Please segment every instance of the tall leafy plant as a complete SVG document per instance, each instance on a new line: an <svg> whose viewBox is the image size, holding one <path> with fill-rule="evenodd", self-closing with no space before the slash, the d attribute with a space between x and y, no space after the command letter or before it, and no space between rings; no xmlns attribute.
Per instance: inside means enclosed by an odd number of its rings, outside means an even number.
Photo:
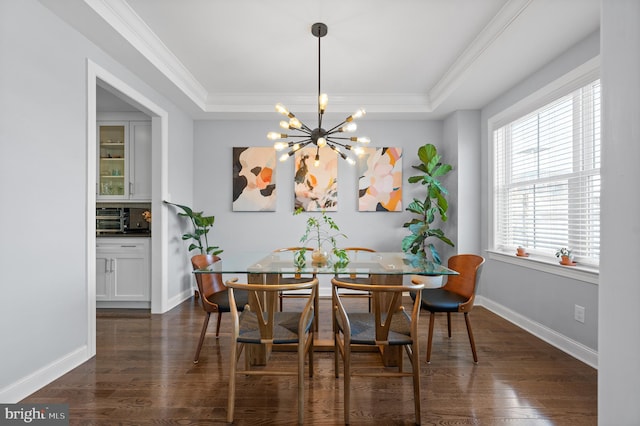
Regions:
<svg viewBox="0 0 640 426"><path fill-rule="evenodd" d="M306 226L304 234L300 239L301 243L306 244L310 242L315 246L317 251L322 251L323 245L328 244L332 253L337 259L337 263L346 265L348 262L348 257L346 251L337 247L337 238L342 237L347 238L345 234L340 231L339 227L331 217L327 215L325 210L322 210L320 216L309 216L306 221ZM303 264L306 251L307 249L303 248L296 253L295 262ZM294 211L294 216L303 212L303 208L299 208Z"/></svg>
<svg viewBox="0 0 640 426"><path fill-rule="evenodd" d="M163 201L167 204L175 206L182 210L178 215L189 218L193 228L193 231L182 235L182 240L192 240L192 241L188 249L190 251L197 249L203 254L217 255L223 252L218 246L210 246L208 240L208 234L215 221L215 216L204 216L203 212L194 212L190 207Z"/></svg>
<svg viewBox="0 0 640 426"><path fill-rule="evenodd" d="M411 166L422 174L409 177L408 182L412 184L419 184L424 186L425 195L423 199L414 198L405 210L417 215L411 221L404 223L403 227L407 228L411 233L402 239L402 250L420 257L429 259L440 265L441 261L439 253L432 241L437 239L453 247L453 242L447 238L442 230L433 226L434 221L439 218L442 222L446 222L448 218L447 213L449 206L445 195L449 193L438 179L451 171L453 166L447 164L443 164L435 146L431 144L426 144L418 149L418 156L420 164Z"/></svg>

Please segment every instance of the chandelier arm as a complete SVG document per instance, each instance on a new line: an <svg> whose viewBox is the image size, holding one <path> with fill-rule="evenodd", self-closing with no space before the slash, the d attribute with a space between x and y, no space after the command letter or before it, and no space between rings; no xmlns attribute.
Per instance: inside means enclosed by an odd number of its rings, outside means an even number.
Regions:
<svg viewBox="0 0 640 426"><path fill-rule="evenodd" d="M289 139L290 138L307 138L311 135L307 134L302 134L304 135L287 135Z"/></svg>
<svg viewBox="0 0 640 426"><path fill-rule="evenodd" d="M349 137L345 137L331 136L331 140L337 139L340 140L346 140L350 141L353 140ZM336 143L338 143L337 141Z"/></svg>
<svg viewBox="0 0 640 426"><path fill-rule="evenodd" d="M303 126L299 129L297 129L295 130L304 131L308 133L306 134L310 134L312 133L312 129L309 128L306 124L301 122L301 126Z"/></svg>
<svg viewBox="0 0 640 426"><path fill-rule="evenodd" d="M300 151L303 148L311 143L312 142L309 138L309 140L303 143L301 143L298 149L293 149L288 153L290 157L293 153Z"/></svg>
<svg viewBox="0 0 640 426"><path fill-rule="evenodd" d="M344 144L340 142L336 141L332 139L328 141L330 142L330 144L338 145L348 150L351 150L352 146L347 144Z"/></svg>
<svg viewBox="0 0 640 426"><path fill-rule="evenodd" d="M347 123L347 120L345 120L328 130L326 133L328 135L338 132L339 132L339 128L343 125Z"/></svg>
<svg viewBox="0 0 640 426"><path fill-rule="evenodd" d="M342 158L346 160L347 159L347 155L344 153L338 150L335 146L328 143L327 145ZM342 144L336 143L339 145L341 145Z"/></svg>

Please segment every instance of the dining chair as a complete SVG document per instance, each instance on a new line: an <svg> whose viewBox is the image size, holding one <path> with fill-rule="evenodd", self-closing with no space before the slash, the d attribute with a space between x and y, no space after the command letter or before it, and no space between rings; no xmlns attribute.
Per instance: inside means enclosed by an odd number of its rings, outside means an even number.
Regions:
<svg viewBox="0 0 640 426"><path fill-rule="evenodd" d="M426 361L430 364L435 317L436 313L446 312L447 316L448 337L451 338L451 314L456 312L463 313L473 356L474 363L478 362L476 348L469 317L470 312L474 305L475 293L481 270L485 260L482 256L471 254L461 254L450 257L447 267L459 273L458 275L448 275L444 286L437 288L425 288L421 291L422 295L421 307L430 312L430 317ZM420 279L412 279L414 283Z"/></svg>
<svg viewBox="0 0 640 426"><path fill-rule="evenodd" d="M226 281L225 285L229 290L229 300L232 318L232 341L230 357L229 388L227 422L233 422L235 403L236 375L297 375L298 383L298 424L304 424L304 380L305 356L308 356L309 376L313 377L313 345L314 335L313 326L315 315L315 301L317 297L318 279L314 278L306 282L287 284L252 284L238 283L237 279ZM265 345L269 348L284 344L297 346L297 370L288 369L284 370L269 367L251 368L248 350L245 350L245 345ZM301 312L278 311L278 294L283 291L294 291L297 290L308 290L307 302ZM249 295L249 303L241 314L233 294L237 291L247 291ZM245 368L238 370L238 361L244 349L245 354Z"/></svg>
<svg viewBox="0 0 640 426"><path fill-rule="evenodd" d="M302 275L298 273L292 274L278 274L278 282L282 284L292 284L306 282L316 277L316 274ZM291 298L307 298L310 291L302 291L283 291L279 292L279 302L280 310L283 311L284 299ZM314 249L309 247L290 247L286 248L282 248L274 250L275 253L290 252L294 252L299 251L304 248L308 253L312 253ZM316 316L314 324L315 329L314 331L318 332L318 317L319 307L317 297L315 301L314 311Z"/></svg>
<svg viewBox="0 0 640 426"><path fill-rule="evenodd" d="M420 374L418 324L420 308L422 284L391 285L379 284L358 284L344 282L334 277L332 281L332 298L335 328L334 335L334 363L335 377L339 378L339 357L343 359L344 377L344 424L350 424L351 394L351 378L356 376L383 377L412 377L413 381L415 420L416 424L420 424L421 413L420 402ZM369 360L362 369L352 368L353 345L366 345L379 348L381 355L396 353L397 369L383 368L372 370ZM370 292L372 296L372 312L359 312L346 309L342 301L343 295L340 290L352 290L362 292ZM403 292L412 292L416 293L410 313L406 311L402 303ZM411 371L404 371L402 347L404 347L411 364Z"/></svg>
<svg viewBox="0 0 640 426"><path fill-rule="evenodd" d="M357 284L371 284L371 279L369 274L360 274L352 272L347 275L340 274L336 274L336 278L343 282ZM340 295L344 298L366 298L368 302L368 308L371 313L371 292L359 292L351 290L352 291L345 291ZM358 254L361 252L366 252L373 253L375 250L363 247L347 247L342 250L346 251L350 261L358 261Z"/></svg>
<svg viewBox="0 0 640 426"><path fill-rule="evenodd" d="M199 299L206 315L205 316L198 344L193 362L197 364L208 326L211 314L215 312L217 315L216 338L219 337L221 323L222 313L230 311L227 287L225 288L221 274L216 273L214 274L195 274L198 291L200 295ZM200 254L192 256L191 261L194 270L203 269L220 260L218 256ZM248 300L246 292L237 292L236 294L238 305L244 307Z"/></svg>

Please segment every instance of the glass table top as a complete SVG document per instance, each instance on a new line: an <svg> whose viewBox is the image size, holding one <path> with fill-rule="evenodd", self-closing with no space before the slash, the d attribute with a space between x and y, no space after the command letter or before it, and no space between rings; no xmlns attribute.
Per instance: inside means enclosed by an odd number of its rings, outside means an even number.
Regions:
<svg viewBox="0 0 640 426"><path fill-rule="evenodd" d="M194 273L239 273L272 274L337 274L411 275L424 275L428 276L447 275L457 275L457 272L442 265L402 252L365 252L349 253L349 264L330 263L326 266L313 265L311 259L311 252L306 252L306 265L300 269L294 265L294 252L253 252L249 251L241 253L229 253L225 252L220 255L221 260L205 269L195 270Z"/></svg>

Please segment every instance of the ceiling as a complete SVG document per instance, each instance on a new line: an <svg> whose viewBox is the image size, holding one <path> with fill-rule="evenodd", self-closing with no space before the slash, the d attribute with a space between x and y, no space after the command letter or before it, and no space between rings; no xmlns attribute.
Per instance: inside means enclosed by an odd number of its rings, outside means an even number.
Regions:
<svg viewBox="0 0 640 426"><path fill-rule="evenodd" d="M318 39L310 33L313 22L322 22L328 25L328 34L321 39L321 87L329 96L328 111L348 114L362 106L372 118L441 118L455 110L480 108L579 41L600 28L600 0L221 0L39 0L113 57L187 112L195 119L227 119L253 117L276 119L273 104L281 102L297 113L315 113L318 84Z"/></svg>

